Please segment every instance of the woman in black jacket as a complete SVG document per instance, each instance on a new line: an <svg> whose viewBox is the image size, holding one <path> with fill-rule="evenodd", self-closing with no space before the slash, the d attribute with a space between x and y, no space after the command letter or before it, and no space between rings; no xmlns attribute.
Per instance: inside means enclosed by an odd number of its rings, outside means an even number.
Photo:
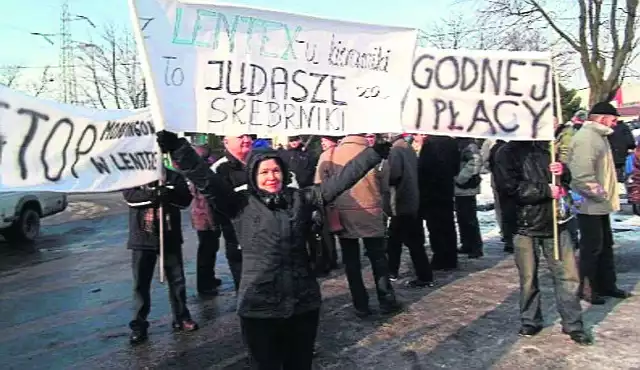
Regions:
<svg viewBox="0 0 640 370"><path fill-rule="evenodd" d="M248 190L238 192L210 170L208 166L195 152L186 140L178 138L174 133L163 131L158 133L158 142L163 152L169 152L184 174L208 200L212 207L232 220L243 252L242 278L238 294L238 314L241 318L242 332L254 369L281 369L300 370L311 369L314 346L318 326L321 297L320 288L310 266L306 243L313 221L312 212L319 207L323 207L354 185L384 158L388 156L391 144L379 143L362 153L346 165L338 175L330 178L321 184L301 189L287 187L289 172L283 160L274 152L261 152L253 154L247 165Z"/></svg>

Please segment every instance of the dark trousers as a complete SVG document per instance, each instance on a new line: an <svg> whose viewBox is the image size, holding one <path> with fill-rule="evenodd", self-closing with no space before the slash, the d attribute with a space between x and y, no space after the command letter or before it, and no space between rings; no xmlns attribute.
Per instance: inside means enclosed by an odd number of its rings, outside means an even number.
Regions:
<svg viewBox="0 0 640 370"><path fill-rule="evenodd" d="M578 218L577 217L573 217L568 221L566 223L566 227L568 231L570 234L572 242L573 242L574 248L578 249L580 245L579 228Z"/></svg>
<svg viewBox="0 0 640 370"><path fill-rule="evenodd" d="M240 285L242 268L242 259L241 246L239 246L233 225L230 223L225 223L221 225L222 236L225 238L225 254L234 283L236 292L238 290Z"/></svg>
<svg viewBox="0 0 640 370"><path fill-rule="evenodd" d="M312 364L315 342L319 320L319 309L310 312L297 315L284 319L269 319L247 318L241 317L241 327L244 341L249 353L252 370L312 370Z"/></svg>
<svg viewBox="0 0 640 370"><path fill-rule="evenodd" d="M499 199L501 210L501 216L503 237L505 244L505 248L513 247L515 241L513 241L517 227L517 210L515 201L511 198L504 195L500 195Z"/></svg>
<svg viewBox="0 0 640 370"><path fill-rule="evenodd" d="M354 306L357 310L363 311L369 308L369 297L363 281L360 253L359 239L344 239L340 238L340 243L345 270ZM386 253L385 238L363 238L363 243L366 250L366 254L371 263L378 299L381 306L391 305L396 303L396 299L395 294L390 282L389 277L388 263Z"/></svg>
<svg viewBox="0 0 640 370"><path fill-rule="evenodd" d="M155 266L159 255L154 251L140 250L132 250L132 256L134 311L133 321L129 324L131 328L144 328L148 327L147 318L149 314L151 305L151 298L150 294L152 278L156 271ZM165 250L164 272L168 284L169 292L169 298L175 322L179 322L190 318L190 314L186 304L186 289L181 246L173 246Z"/></svg>
<svg viewBox="0 0 640 370"><path fill-rule="evenodd" d="M578 218L580 233L580 279L581 283L580 292L583 292L583 288L591 289L591 293L601 294L613 291L617 288L616 283L616 276L613 251L613 239L609 215L589 215L579 214Z"/></svg>
<svg viewBox="0 0 640 370"><path fill-rule="evenodd" d="M454 217L454 202L453 198L449 201L446 199L440 202L435 202L427 205L425 212L425 218L429 235L429 241L433 254L432 265L434 269L450 269L457 268L457 236Z"/></svg>
<svg viewBox="0 0 640 370"><path fill-rule="evenodd" d="M553 238L541 238L516 235L514 239L515 253L515 259L519 274L520 282L520 313L522 325L537 327L542 327L543 323L541 308L541 293L539 289L538 272L540 254L544 255L552 275L557 308L561 317L563 329L568 332L583 330L580 301L576 294L578 289L579 281L574 252L573 243L567 229L560 231L558 237L558 245L561 257L560 261L555 261L553 249L554 245Z"/></svg>
<svg viewBox="0 0 640 370"><path fill-rule="evenodd" d="M462 248L465 253L474 254L482 254L483 243L477 216L477 201L476 196L455 196L455 210Z"/></svg>
<svg viewBox="0 0 640 370"><path fill-rule="evenodd" d="M388 233L387 250L389 262L389 270L391 274L398 276L401 261L402 245L406 245L409 250L411 258L417 278L422 281L433 281L433 274L425 248L425 238L423 224L423 220L415 216L395 216L390 218L390 223Z"/></svg>
<svg viewBox="0 0 640 370"><path fill-rule="evenodd" d="M196 273L197 279L197 289L199 292L211 290L215 288L214 282L215 276L215 271L216 257L219 249L221 232L218 228L213 230L197 231L198 240L197 261L197 269Z"/></svg>

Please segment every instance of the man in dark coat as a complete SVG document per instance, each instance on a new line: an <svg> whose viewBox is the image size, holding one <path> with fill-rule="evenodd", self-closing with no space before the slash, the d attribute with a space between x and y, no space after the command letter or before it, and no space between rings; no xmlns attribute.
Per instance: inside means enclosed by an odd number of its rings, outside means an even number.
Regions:
<svg viewBox="0 0 640 370"><path fill-rule="evenodd" d="M634 137L629 126L623 122L618 122L613 128L613 133L607 137L611 146L618 183L619 182L625 183L625 170L624 172L627 157L629 153L633 152L636 146L635 138Z"/></svg>
<svg viewBox="0 0 640 370"><path fill-rule="evenodd" d="M129 233L128 248L132 250L132 257L134 304L134 317L130 324L131 331L130 342L135 345L146 341L148 337L148 326L147 318L150 311L151 299L150 295L151 283L158 257L160 241L160 216L159 208L163 207L164 219L164 273L167 279L173 316L173 330L192 331L198 328L197 324L192 320L186 304L186 291L182 252L183 239L182 235L181 210L189 206L192 196L184 177L174 171L166 169L166 182L164 186L159 186L157 181L141 187L124 190L123 195L130 208L129 215Z"/></svg>
<svg viewBox="0 0 640 370"><path fill-rule="evenodd" d="M440 136L429 136L425 138L420 152L419 161L419 172L418 176L420 193L420 201L421 213L426 221L429 234L429 240L433 252L432 269L437 270L448 270L457 268L457 239L454 215L454 190L455 178L459 172L460 162L460 154L455 138Z"/></svg>
<svg viewBox="0 0 640 370"><path fill-rule="evenodd" d="M387 164L389 168L384 173L389 177L388 182L390 202L390 211L391 218L389 224L387 250L389 262L390 281L397 280L401 261L402 245L405 244L409 250L416 275L416 279L407 281L406 286L415 287L433 286L433 275L425 247L425 239L422 219L419 215L420 193L418 186L418 161L412 146L403 138L397 138L393 144Z"/></svg>
<svg viewBox="0 0 640 370"><path fill-rule="evenodd" d="M502 238L504 243L504 251L510 254L514 252L513 240L516 226L516 209L515 200L510 196L503 186L495 181L499 168L504 165L509 158L504 156L504 146L506 142L499 139L491 149L489 157L489 168L491 172L500 206L500 218L502 234Z"/></svg>
<svg viewBox="0 0 640 370"><path fill-rule="evenodd" d="M217 161L211 166L211 170L216 173L233 188L237 191L244 190L247 186L246 163L251 153L253 140L250 135L241 135L239 136L225 136L224 140L225 152L224 156ZM225 253L232 276L236 291L239 289L242 266L242 259L241 248L238 242L233 225L224 215L215 215L216 222L218 222L225 241Z"/></svg>
<svg viewBox="0 0 640 370"><path fill-rule="evenodd" d="M293 172L300 187L307 187L314 184L314 178L318 159L310 152L306 150L300 136L293 136L289 138L288 149L279 153L281 157L287 165L290 171Z"/></svg>

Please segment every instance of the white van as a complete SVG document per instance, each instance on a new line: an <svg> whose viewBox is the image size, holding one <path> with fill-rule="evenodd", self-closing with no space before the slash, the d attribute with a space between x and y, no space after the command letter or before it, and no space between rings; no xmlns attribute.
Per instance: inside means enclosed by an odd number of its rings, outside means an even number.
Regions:
<svg viewBox="0 0 640 370"><path fill-rule="evenodd" d="M64 211L68 205L67 195L63 193L51 192L0 192L0 233L9 243L32 242L39 236L41 224L40 220L45 217L57 214Z"/></svg>

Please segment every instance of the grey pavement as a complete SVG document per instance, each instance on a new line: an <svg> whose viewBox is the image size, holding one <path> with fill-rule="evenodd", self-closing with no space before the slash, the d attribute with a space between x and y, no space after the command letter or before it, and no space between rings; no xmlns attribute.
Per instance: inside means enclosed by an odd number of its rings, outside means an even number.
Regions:
<svg viewBox="0 0 640 370"><path fill-rule="evenodd" d="M96 203L75 208L108 207L105 217L87 210L82 216L72 215L46 226L41 240L32 248L19 248L0 243L0 355L3 369L246 369L246 356L241 340L232 285L223 252L219 254L218 272L224 281L222 295L204 301L195 295L195 260L196 238L186 217L183 221L186 239L184 246L190 309L202 327L200 331L186 335L170 333L171 318L166 288L156 281L153 285L150 338L148 345L130 348L127 340L131 301L130 253L125 248L127 232L125 210L115 197L98 200L79 197L76 202ZM363 322L352 315L346 280L341 272L322 280L324 303L318 344L320 352L315 365L317 369L627 369L640 368L640 298L634 297L625 301L611 300L604 306L584 306L586 323L593 331L597 345L585 348L574 345L560 330L549 276L544 269L541 278L546 328L539 336L529 339L518 338L518 280L513 258L503 253L498 239L489 237L486 241L486 257L479 260L460 259L461 270L454 272L436 272L438 285L433 289L408 290L398 285L398 295L407 305L407 311L393 317L376 316ZM640 250L636 231L616 232L616 254L619 286L637 292L640 275ZM372 307L376 307L370 270L366 268L365 279L370 291ZM410 277L406 250L403 277ZM486 236L493 226L486 221L483 225Z"/></svg>

